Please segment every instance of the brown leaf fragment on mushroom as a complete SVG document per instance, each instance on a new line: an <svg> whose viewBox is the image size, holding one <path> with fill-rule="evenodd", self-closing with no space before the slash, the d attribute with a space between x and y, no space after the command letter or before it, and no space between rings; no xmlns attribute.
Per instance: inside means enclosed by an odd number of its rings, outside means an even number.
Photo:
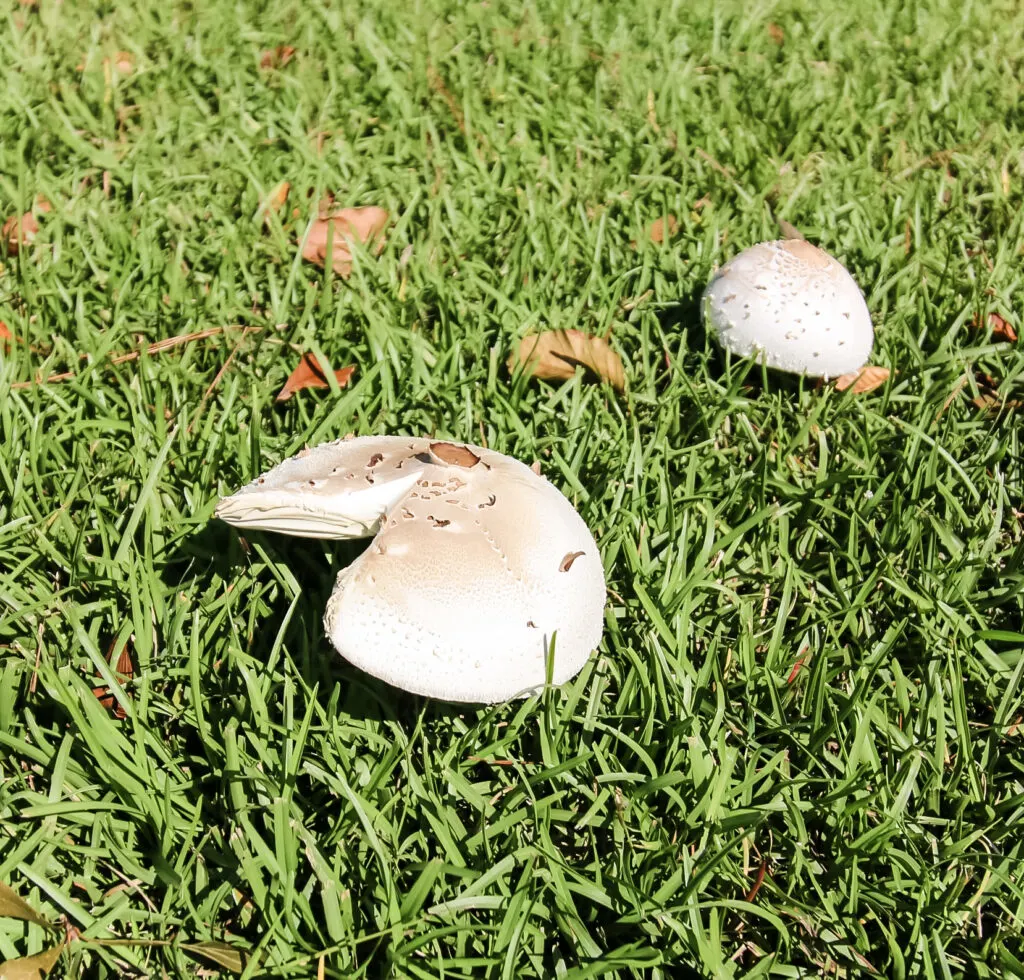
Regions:
<svg viewBox="0 0 1024 980"><path fill-rule="evenodd" d="M329 259L334 270L341 277L348 278L352 269L352 245L357 242L362 244L375 246L375 254L379 254L384 245L383 234L390 215L385 209L374 206L337 209L320 207L302 246L303 258L321 267L325 267Z"/></svg>
<svg viewBox="0 0 1024 980"><path fill-rule="evenodd" d="M573 377L577 367L582 367L620 391L625 389L625 378L623 364L617 353L603 339L571 329L550 331L528 335L521 340L518 350L508 358L508 368L512 373L521 365L531 376L546 380L567 380Z"/></svg>
<svg viewBox="0 0 1024 980"><path fill-rule="evenodd" d="M474 467L481 459L467 447L445 442L430 443L430 451L436 457L446 463L466 468Z"/></svg>
<svg viewBox="0 0 1024 980"><path fill-rule="evenodd" d="M7 219L0 229L0 241L5 248L8 255L15 256L23 246L31 244L40 228L32 212L27 212L19 216L13 216Z"/></svg>
<svg viewBox="0 0 1024 980"><path fill-rule="evenodd" d="M879 387L887 381L891 374L890 368L868 365L855 372L851 372L840 376L835 380L835 388L840 391L844 391L850 387L855 394L867 393Z"/></svg>
<svg viewBox="0 0 1024 980"><path fill-rule="evenodd" d="M260 54L260 68L265 71L275 69L283 68L291 61L297 50L292 46L282 45L275 48L262 51Z"/></svg>
<svg viewBox="0 0 1024 980"><path fill-rule="evenodd" d="M568 572L577 558L584 555L584 551L568 552L559 563L559 572Z"/></svg>
<svg viewBox="0 0 1024 980"><path fill-rule="evenodd" d="M285 384L276 397L276 401L285 401L289 399L298 391L310 388L326 388L330 387L325 371L313 354L304 353L300 359L299 363L289 376ZM356 369L353 365L340 369L334 370L333 374L340 388L347 385Z"/></svg>

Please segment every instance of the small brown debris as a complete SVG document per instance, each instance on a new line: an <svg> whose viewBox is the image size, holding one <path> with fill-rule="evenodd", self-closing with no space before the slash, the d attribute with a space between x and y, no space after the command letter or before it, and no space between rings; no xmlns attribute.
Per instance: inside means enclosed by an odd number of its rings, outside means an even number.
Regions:
<svg viewBox="0 0 1024 980"><path fill-rule="evenodd" d="M983 320L991 329L993 341L1015 343L1019 337L1013 325L998 313L990 312ZM972 321L972 326L976 329L981 329L982 326L975 317Z"/></svg>
<svg viewBox="0 0 1024 980"><path fill-rule="evenodd" d="M102 707L113 712L114 716L119 720L127 717L124 709L106 684L92 689L92 692L97 698ZM123 685L134 677L134 668L130 648L126 642L117 660L115 671L118 681ZM108 654L108 661L112 659L115 644L114 640L111 644Z"/></svg>
<svg viewBox="0 0 1024 980"><path fill-rule="evenodd" d="M674 215L670 214L663 218L659 218L652 222L648 229L648 236L653 243L657 244L661 244L667 239L675 235L678 230L678 221Z"/></svg>
<svg viewBox="0 0 1024 980"><path fill-rule="evenodd" d="M318 218L313 221L302 247L303 258L321 267L325 267L329 259L335 272L343 278L348 278L352 269L352 244L357 243L376 246L374 254L380 254L384 245L384 230L389 219L389 212L376 206L335 209L320 205Z"/></svg>
<svg viewBox="0 0 1024 980"><path fill-rule="evenodd" d="M281 402L290 399L295 392L308 388L325 388L330 387L324 370L314 355L305 352L301 358L299 363L289 376L285 384L276 397L276 401ZM343 387L347 385L356 369L352 366L332 371L339 387Z"/></svg>
<svg viewBox="0 0 1024 980"><path fill-rule="evenodd" d="M513 372L522 365L531 376L546 380L567 380L573 377L577 367L582 367L620 391L625 389L625 375L621 359L605 340L571 329L550 331L528 335L522 339L517 352L508 357L508 369Z"/></svg>
<svg viewBox="0 0 1024 980"><path fill-rule="evenodd" d="M371 456L366 465L367 467L371 468L377 465L383 461L384 457L382 453L376 453Z"/></svg>
<svg viewBox="0 0 1024 980"><path fill-rule="evenodd" d="M6 249L8 255L15 256L23 246L31 244L40 228L32 212L26 212L25 214L8 218L0 229L0 242Z"/></svg>
<svg viewBox="0 0 1024 980"><path fill-rule="evenodd" d="M260 53L260 60L259 65L262 70L271 70L283 68L291 61L296 53L296 49L293 46L284 45L271 49L265 50Z"/></svg>
<svg viewBox="0 0 1024 980"><path fill-rule="evenodd" d="M270 214L278 212L284 207L290 190L290 181L280 181L267 196L260 206L260 214L263 215L264 221L268 220Z"/></svg>
<svg viewBox="0 0 1024 980"><path fill-rule="evenodd" d="M535 475L540 476L541 474L541 464L540 460L535 460L530 467L531 470Z"/></svg>
<svg viewBox="0 0 1024 980"><path fill-rule="evenodd" d="M795 225L780 217L776 217L776 221L783 239L787 240L806 241L806 237Z"/></svg>
<svg viewBox="0 0 1024 980"><path fill-rule="evenodd" d="M18 338L11 333L5 322L0 321L0 347L4 352L9 351L11 344L20 342Z"/></svg>
<svg viewBox="0 0 1024 980"><path fill-rule="evenodd" d="M867 393L879 387L889 379L891 373L890 369L885 367L868 365L855 372L842 375L835 380L835 388L841 392L851 387L855 394Z"/></svg>
<svg viewBox="0 0 1024 980"><path fill-rule="evenodd" d="M431 520L432 524L435 528L442 528L447 526L451 524L451 521L448 519L440 519L436 518L431 514L428 519Z"/></svg>
<svg viewBox="0 0 1024 980"><path fill-rule="evenodd" d="M445 442L431 443L429 447L432 454L443 462L465 468L470 468L480 462L480 458L467 447Z"/></svg>
<svg viewBox="0 0 1024 980"><path fill-rule="evenodd" d="M785 43L785 34L783 28L774 22L770 22L767 26L767 33L774 44L781 46Z"/></svg>
<svg viewBox="0 0 1024 980"><path fill-rule="evenodd" d="M580 551L568 553L564 556L559 565L559 572L568 572L577 558L583 556L584 552Z"/></svg>

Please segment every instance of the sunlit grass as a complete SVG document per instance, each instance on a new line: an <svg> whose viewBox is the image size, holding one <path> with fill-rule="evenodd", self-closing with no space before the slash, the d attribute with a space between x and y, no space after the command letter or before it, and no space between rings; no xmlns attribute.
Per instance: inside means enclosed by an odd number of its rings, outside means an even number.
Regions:
<svg viewBox="0 0 1024 980"><path fill-rule="evenodd" d="M1024 14L1015 4L896 3L488 4L59 4L17 6L0 37L0 219L49 200L35 243L2 261L0 317L18 339L0 361L0 880L87 939L219 939L256 951L246 976L331 977L499 978L841 976L1024 976L1021 444L1019 414L981 410L971 400L990 389L1009 403L1024 398L1022 349L971 325L995 310L1020 329L1024 145L1019 97ZM323 637L320 617L336 571L359 547L237 533L210 519L215 499L301 447L349 432L439 434L536 460L586 517L602 549L610 587L604 644L579 677L559 692L495 708L452 707L401 694L344 665ZM837 256L862 284L877 327L874 361L894 370L888 386L862 397L725 360L700 330L696 299L714 268L744 246L776 235L776 214ZM575 380L556 387L509 376L504 362L524 333L552 326L605 334L626 363L627 394ZM342 204L384 206L394 215L383 254L360 256L347 283L301 261L294 240L313 200L330 190ZM72 944L55 976L194 976L198 964L176 948ZM301 350L358 369L348 388L273 402ZM0 959L36 952L53 941L38 926L0 918ZM250 325L121 364L109 358L161 339L234 324ZM264 227L259 202L284 178L301 218ZM107 661L127 647L136 671L122 688ZM655 246L644 229L671 213L677 234ZM261 51L293 45L289 64L261 70ZM111 685L122 720L92 692ZM10 387L68 370L71 381Z"/></svg>

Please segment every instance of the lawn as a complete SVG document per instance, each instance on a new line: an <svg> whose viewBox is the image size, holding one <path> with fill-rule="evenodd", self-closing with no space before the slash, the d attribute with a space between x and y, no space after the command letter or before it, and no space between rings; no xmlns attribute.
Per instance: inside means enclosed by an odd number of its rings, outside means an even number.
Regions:
<svg viewBox="0 0 1024 980"><path fill-rule="evenodd" d="M58 928L0 917L0 960L36 954L69 938L53 977L191 977L203 970L270 978L1024 977L1024 551L1020 406L1024 400L1024 344L1006 338L1020 330L1024 241L1024 9L1012 0L510 2L62 2L21 0L0 29L0 221L33 210L39 231L1 261L0 317L12 335L0 352L0 880ZM210 517L217 499L300 448L350 433L433 435L484 444L541 467L588 521L602 552L609 585L604 642L575 681L537 697L489 708L440 703L398 692L343 663L323 637L321 616L335 576L363 547L236 531ZM873 363L893 371L881 388L859 395L725 357L700 327L698 299L713 270L745 246L777 236L780 218L840 259L863 287L876 327ZM556 327L605 336L625 364L625 393L583 376L556 383L508 373L506 360L524 334ZM358 250L349 279L303 260L297 243L327 193L341 205L378 205L390 213L383 251ZM274 399L304 352L355 371L348 383ZM286 206L265 216L261 206L283 180L291 184ZM676 231L659 244L649 232L657 218Z"/></svg>

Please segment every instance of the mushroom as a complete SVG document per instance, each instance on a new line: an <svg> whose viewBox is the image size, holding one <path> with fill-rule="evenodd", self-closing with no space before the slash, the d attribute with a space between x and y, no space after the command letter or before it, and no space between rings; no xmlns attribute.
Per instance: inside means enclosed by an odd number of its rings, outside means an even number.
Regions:
<svg viewBox="0 0 1024 980"><path fill-rule="evenodd" d="M477 446L415 438L388 436L355 438L324 444L288 459L217 505L215 516L237 526L319 538L375 537L365 552L339 574L323 622L334 647L352 664L403 690L449 701L496 702L526 696L545 686L548 652L553 648L552 684L562 684L578 673L602 636L605 587L601 557L587 525L556 487L518 460Z"/></svg>
<svg viewBox="0 0 1024 980"><path fill-rule="evenodd" d="M745 250L721 267L704 291L701 310L703 322L724 348L742 357L757 355L767 366L785 371L827 378L853 372L865 364L872 350L873 328L867 305L857 283L838 261L803 239L763 242Z"/></svg>

